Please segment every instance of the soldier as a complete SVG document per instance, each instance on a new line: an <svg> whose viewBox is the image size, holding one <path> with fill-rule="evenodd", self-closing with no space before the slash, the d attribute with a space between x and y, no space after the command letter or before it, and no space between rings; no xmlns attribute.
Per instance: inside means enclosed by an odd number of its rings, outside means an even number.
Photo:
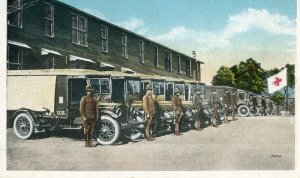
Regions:
<svg viewBox="0 0 300 178"><path fill-rule="evenodd" d="M193 107L196 111L196 128L197 130L201 130L201 121L202 123L201 117L202 111L203 113L202 99L200 95L200 87L196 87L196 92L193 96Z"/></svg>
<svg viewBox="0 0 300 178"><path fill-rule="evenodd" d="M177 87L175 90L175 96L173 98L172 103L174 111L175 119L175 135L177 136L181 135L180 130L179 132L180 125L179 127L180 121L180 120L183 114L182 111L182 104L181 100L179 96L180 96L180 91Z"/></svg>
<svg viewBox="0 0 300 178"><path fill-rule="evenodd" d="M223 99L224 103L224 119L225 117L224 121L226 122L229 122L228 118L227 120L229 112L230 100L230 95L228 90L226 90L224 96L224 101Z"/></svg>
<svg viewBox="0 0 300 178"><path fill-rule="evenodd" d="M155 140L152 135L152 126L154 122L155 108L154 100L152 96L152 89L149 83L146 87L146 93L144 97L143 98L143 109L145 112L147 120L147 123L145 131L146 133L146 138L148 141L152 141Z"/></svg>
<svg viewBox="0 0 300 178"><path fill-rule="evenodd" d="M269 115L272 115L273 113L273 102L271 98L269 98L268 106L269 108Z"/></svg>
<svg viewBox="0 0 300 178"><path fill-rule="evenodd" d="M218 107L220 103L218 99L216 93L216 91L213 87L211 90L212 94L211 94L209 102L211 107L212 107L212 117L213 127L219 127L216 124L217 113Z"/></svg>
<svg viewBox="0 0 300 178"><path fill-rule="evenodd" d="M237 102L239 98L238 97L237 89L233 89L231 101L232 107L232 120L237 120L237 118L235 118L235 116L237 108Z"/></svg>
<svg viewBox="0 0 300 178"><path fill-rule="evenodd" d="M267 106L265 99L265 98L266 97L262 96L261 104L263 108L263 116L264 116L268 115L266 114Z"/></svg>
<svg viewBox="0 0 300 178"><path fill-rule="evenodd" d="M254 113L256 113L258 109L258 105L257 98L256 96L253 96L252 101Z"/></svg>
<svg viewBox="0 0 300 178"><path fill-rule="evenodd" d="M93 93L93 89L90 83L86 86L86 90L87 96L82 97L80 104L80 113L84 123L84 134L86 135L85 146L86 147L95 147L96 145L92 143L92 137L94 126L98 118L98 102L94 97L92 91Z"/></svg>

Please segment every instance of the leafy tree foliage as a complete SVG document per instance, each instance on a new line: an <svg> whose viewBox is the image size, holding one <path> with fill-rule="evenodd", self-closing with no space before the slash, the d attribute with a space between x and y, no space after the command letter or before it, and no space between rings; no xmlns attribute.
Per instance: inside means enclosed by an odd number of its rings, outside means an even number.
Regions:
<svg viewBox="0 0 300 178"><path fill-rule="evenodd" d="M274 103L279 105L283 104L284 100L285 99L283 94L282 93L277 91L277 92L274 93L271 97L271 98L274 102Z"/></svg>
<svg viewBox="0 0 300 178"><path fill-rule="evenodd" d="M260 63L257 63L254 59L250 58L245 61L246 62L243 61L239 63L236 67L234 66L230 69L234 69L235 83L235 87L256 93L261 93L264 91L265 85L265 73L264 69L261 68Z"/></svg>
<svg viewBox="0 0 300 178"><path fill-rule="evenodd" d="M234 75L233 73L229 68L225 66L221 66L219 70L218 70L216 75L213 78L212 83L213 85L217 85L234 86L235 84Z"/></svg>

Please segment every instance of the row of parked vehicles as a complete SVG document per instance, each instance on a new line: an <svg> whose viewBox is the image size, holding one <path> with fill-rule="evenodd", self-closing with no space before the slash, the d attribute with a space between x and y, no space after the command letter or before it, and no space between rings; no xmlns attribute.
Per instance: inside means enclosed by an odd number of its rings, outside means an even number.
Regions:
<svg viewBox="0 0 300 178"><path fill-rule="evenodd" d="M44 131L48 132L58 129L83 129L79 111L81 97L85 95L85 87L87 83L91 83L94 89L94 94L99 101L100 118L95 126L94 135L98 142L103 145L110 145L116 143L120 138L132 140L138 139L144 134L145 115L142 109L142 98L146 92L146 84L152 85L157 110L156 121L154 127L154 134L159 134L171 132L173 128L173 122L174 116L172 106L172 99L175 88L180 88L184 109L184 115L181 121L181 130L187 130L194 127L195 123L195 114L192 108L192 98L195 92L196 87L200 85L204 105L203 120L208 126L210 124L211 112L208 102L211 87L197 81L191 80L184 80L168 77L140 74L132 74L116 71L99 71L84 69L45 69L41 70L24 70L8 71L7 78L7 119L8 127L12 126L16 135L22 139L29 139L35 131ZM240 100L239 101L238 113L242 116L248 116L251 112L251 104L250 99L253 94L242 90L238 90ZM214 86L221 101L224 94L225 89L233 89L223 86ZM222 120L222 112L220 109L219 120Z"/></svg>

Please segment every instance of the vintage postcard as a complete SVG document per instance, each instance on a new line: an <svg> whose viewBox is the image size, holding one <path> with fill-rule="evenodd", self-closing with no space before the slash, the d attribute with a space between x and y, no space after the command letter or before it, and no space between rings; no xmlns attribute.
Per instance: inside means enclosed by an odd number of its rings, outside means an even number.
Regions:
<svg viewBox="0 0 300 178"><path fill-rule="evenodd" d="M187 177L210 176L233 177L231 176L297 177L297 122L296 118L297 74L297 0L226 0L222 1L200 0L75 0L7 0L1 5L3 36L1 43L2 58L1 83L3 87L2 127L1 134L4 141L0 144L1 166L4 177L74 177L89 176L112 177Z"/></svg>

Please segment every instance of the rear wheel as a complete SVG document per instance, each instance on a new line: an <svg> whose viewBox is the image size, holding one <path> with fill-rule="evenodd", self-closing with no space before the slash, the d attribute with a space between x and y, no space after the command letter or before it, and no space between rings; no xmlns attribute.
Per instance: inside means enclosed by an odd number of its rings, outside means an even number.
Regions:
<svg viewBox="0 0 300 178"><path fill-rule="evenodd" d="M32 121L31 117L27 114L26 113L22 113L16 116L18 117L15 118L13 126L16 136L22 139L27 139L31 137L34 132L35 128Z"/></svg>
<svg viewBox="0 0 300 178"><path fill-rule="evenodd" d="M245 117L249 115L250 111L249 107L245 105L242 105L238 107L238 114L243 117Z"/></svg>
<svg viewBox="0 0 300 178"><path fill-rule="evenodd" d="M111 145L115 143L118 139L120 134L120 128L118 122L111 117L106 115L102 115L101 118L101 122L98 122L96 133L97 141L99 143L102 145Z"/></svg>

